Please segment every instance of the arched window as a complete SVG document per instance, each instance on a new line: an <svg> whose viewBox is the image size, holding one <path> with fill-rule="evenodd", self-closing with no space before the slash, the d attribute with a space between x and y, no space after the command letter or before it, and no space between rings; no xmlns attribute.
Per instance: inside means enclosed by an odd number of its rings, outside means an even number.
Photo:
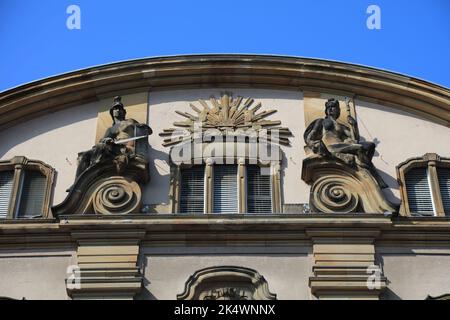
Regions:
<svg viewBox="0 0 450 320"><path fill-rule="evenodd" d="M397 167L397 171L402 200L400 212L404 215L441 216L450 216L450 159L441 157L436 154L430 153L420 157L410 159L402 163Z"/></svg>
<svg viewBox="0 0 450 320"><path fill-rule="evenodd" d="M267 281L257 271L248 268L233 266L219 266L202 269L194 273L186 282L184 292L176 296L178 300L276 300L276 294L270 293Z"/></svg>
<svg viewBox="0 0 450 320"><path fill-rule="evenodd" d="M235 97L229 92L222 92L219 100L212 95L209 100L198 99L198 103L188 103L193 112L175 111L178 115L184 117L184 121L173 122L174 128L166 128L159 135L164 138L163 146L170 147L171 175L170 183L171 187L169 196L172 204L172 212L193 214L200 213L228 214L235 213L281 213L280 167L283 156L281 146L289 147L292 134L289 128L282 127L280 120L269 120L278 110L264 110L261 102L257 102L252 98Z"/></svg>
<svg viewBox="0 0 450 320"><path fill-rule="evenodd" d="M55 174L55 170L42 162L34 160L30 160L24 157L19 156L7 161L0 161L0 219L31 218L37 218L39 217L46 218L50 216L50 207L52 188Z"/></svg>

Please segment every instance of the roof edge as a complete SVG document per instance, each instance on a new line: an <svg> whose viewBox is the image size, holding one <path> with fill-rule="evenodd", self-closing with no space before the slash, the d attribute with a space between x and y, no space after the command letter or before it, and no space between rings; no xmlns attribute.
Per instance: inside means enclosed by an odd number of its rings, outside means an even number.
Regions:
<svg viewBox="0 0 450 320"><path fill-rule="evenodd" d="M450 126L450 89L427 81L385 70L354 64L329 60L271 55L233 54L201 54L143 58L112 63L81 69L35 81L0 92L0 130L7 127L45 113L96 100L119 91L168 88L223 87L227 86L244 87L261 87L328 92L340 92L353 95L360 99L378 103L408 111L443 125Z"/></svg>

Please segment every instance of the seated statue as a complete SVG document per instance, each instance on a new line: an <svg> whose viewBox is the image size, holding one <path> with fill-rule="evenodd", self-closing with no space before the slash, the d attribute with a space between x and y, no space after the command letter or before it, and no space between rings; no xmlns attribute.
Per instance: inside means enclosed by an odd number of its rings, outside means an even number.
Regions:
<svg viewBox="0 0 450 320"><path fill-rule="evenodd" d="M306 151L311 152L319 156L338 159L351 166L358 166L369 170L382 188L386 186L371 162L375 151L375 144L372 142L361 142L356 120L349 114L347 118L348 126L337 121L341 112L338 99L329 99L325 105L325 118L316 119L308 126L304 134L304 138L306 145Z"/></svg>
<svg viewBox="0 0 450 320"><path fill-rule="evenodd" d="M325 105L325 111L326 117L322 119L317 119L312 122L305 131L304 138L307 147L314 153L323 156L328 156L337 158L351 165L356 163L361 166L365 167L369 167L375 150L375 144L372 142L359 142L359 134L355 119L348 114L347 120L349 126L344 125L336 121L340 115L340 109L339 102L335 99L329 99Z"/></svg>
<svg viewBox="0 0 450 320"><path fill-rule="evenodd" d="M152 129L145 124L142 124L133 119L126 119L126 111L121 101L121 97L115 97L113 104L109 111L112 119L113 125L107 129L103 138L90 150L78 154L78 166L76 176L77 178L88 169L97 165L106 163L110 163L114 165L118 174L120 174L124 171L130 160L138 156L138 151L136 146L138 145L137 140L145 138L152 133Z"/></svg>

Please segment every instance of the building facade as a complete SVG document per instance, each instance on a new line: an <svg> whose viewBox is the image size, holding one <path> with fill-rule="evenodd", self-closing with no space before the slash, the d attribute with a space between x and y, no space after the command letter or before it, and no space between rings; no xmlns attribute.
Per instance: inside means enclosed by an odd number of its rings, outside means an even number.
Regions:
<svg viewBox="0 0 450 320"><path fill-rule="evenodd" d="M395 73L345 63L303 58L249 55L202 55L141 59L90 68L40 80L0 93L0 289L0 297L15 299L298 299L445 299L450 292L450 89Z"/></svg>

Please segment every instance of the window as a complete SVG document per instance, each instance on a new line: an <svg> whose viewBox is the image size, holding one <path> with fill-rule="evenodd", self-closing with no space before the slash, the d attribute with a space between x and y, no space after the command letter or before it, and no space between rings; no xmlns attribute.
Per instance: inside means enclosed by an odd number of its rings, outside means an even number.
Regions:
<svg viewBox="0 0 450 320"><path fill-rule="evenodd" d="M279 173L275 166L262 167L258 165L248 165L244 163L223 165L214 163L203 165L198 165L187 167L174 166L172 169L171 198L175 200L172 204L173 212L192 214L205 213L224 214L247 213L263 214L279 212L280 202L278 198L279 192L273 192L274 188L279 191Z"/></svg>
<svg viewBox="0 0 450 320"><path fill-rule="evenodd" d="M414 168L409 171L406 175L405 180L407 193L409 204L410 212L414 213L418 213L426 215L433 215L434 211L431 192L429 184L428 172L427 168Z"/></svg>
<svg viewBox="0 0 450 320"><path fill-rule="evenodd" d="M213 169L214 170L213 177L214 175L213 196L213 213L238 213L238 186L237 165L215 165Z"/></svg>
<svg viewBox="0 0 450 320"><path fill-rule="evenodd" d="M448 215L450 216L450 168L438 168L438 177L440 193L443 205L444 212Z"/></svg>
<svg viewBox="0 0 450 320"><path fill-rule="evenodd" d="M50 216L50 203L52 187L55 173L54 169L40 161L30 160L24 157L16 157L8 161L0 161L0 218L4 219L46 217Z"/></svg>
<svg viewBox="0 0 450 320"><path fill-rule="evenodd" d="M46 178L40 171L25 170L23 173L19 190L19 194L18 199L19 204L17 214L17 218L32 218L36 216L41 216L43 208L44 202Z"/></svg>
<svg viewBox="0 0 450 320"><path fill-rule="evenodd" d="M272 200L271 191L270 174L262 174L261 167L253 165L247 167L247 209L248 213L272 213Z"/></svg>
<svg viewBox="0 0 450 320"><path fill-rule="evenodd" d="M7 217L9 208L9 204L11 197L13 183L14 171L2 171L4 172L0 172L0 218L5 218Z"/></svg>
<svg viewBox="0 0 450 320"><path fill-rule="evenodd" d="M450 216L450 158L442 158L436 154L425 154L423 157L410 159L398 166L397 171L401 194L402 202L400 213L404 215L443 216Z"/></svg>
<svg viewBox="0 0 450 320"><path fill-rule="evenodd" d="M195 167L181 170L180 207L180 213L196 214L204 212L204 166L193 166Z"/></svg>

